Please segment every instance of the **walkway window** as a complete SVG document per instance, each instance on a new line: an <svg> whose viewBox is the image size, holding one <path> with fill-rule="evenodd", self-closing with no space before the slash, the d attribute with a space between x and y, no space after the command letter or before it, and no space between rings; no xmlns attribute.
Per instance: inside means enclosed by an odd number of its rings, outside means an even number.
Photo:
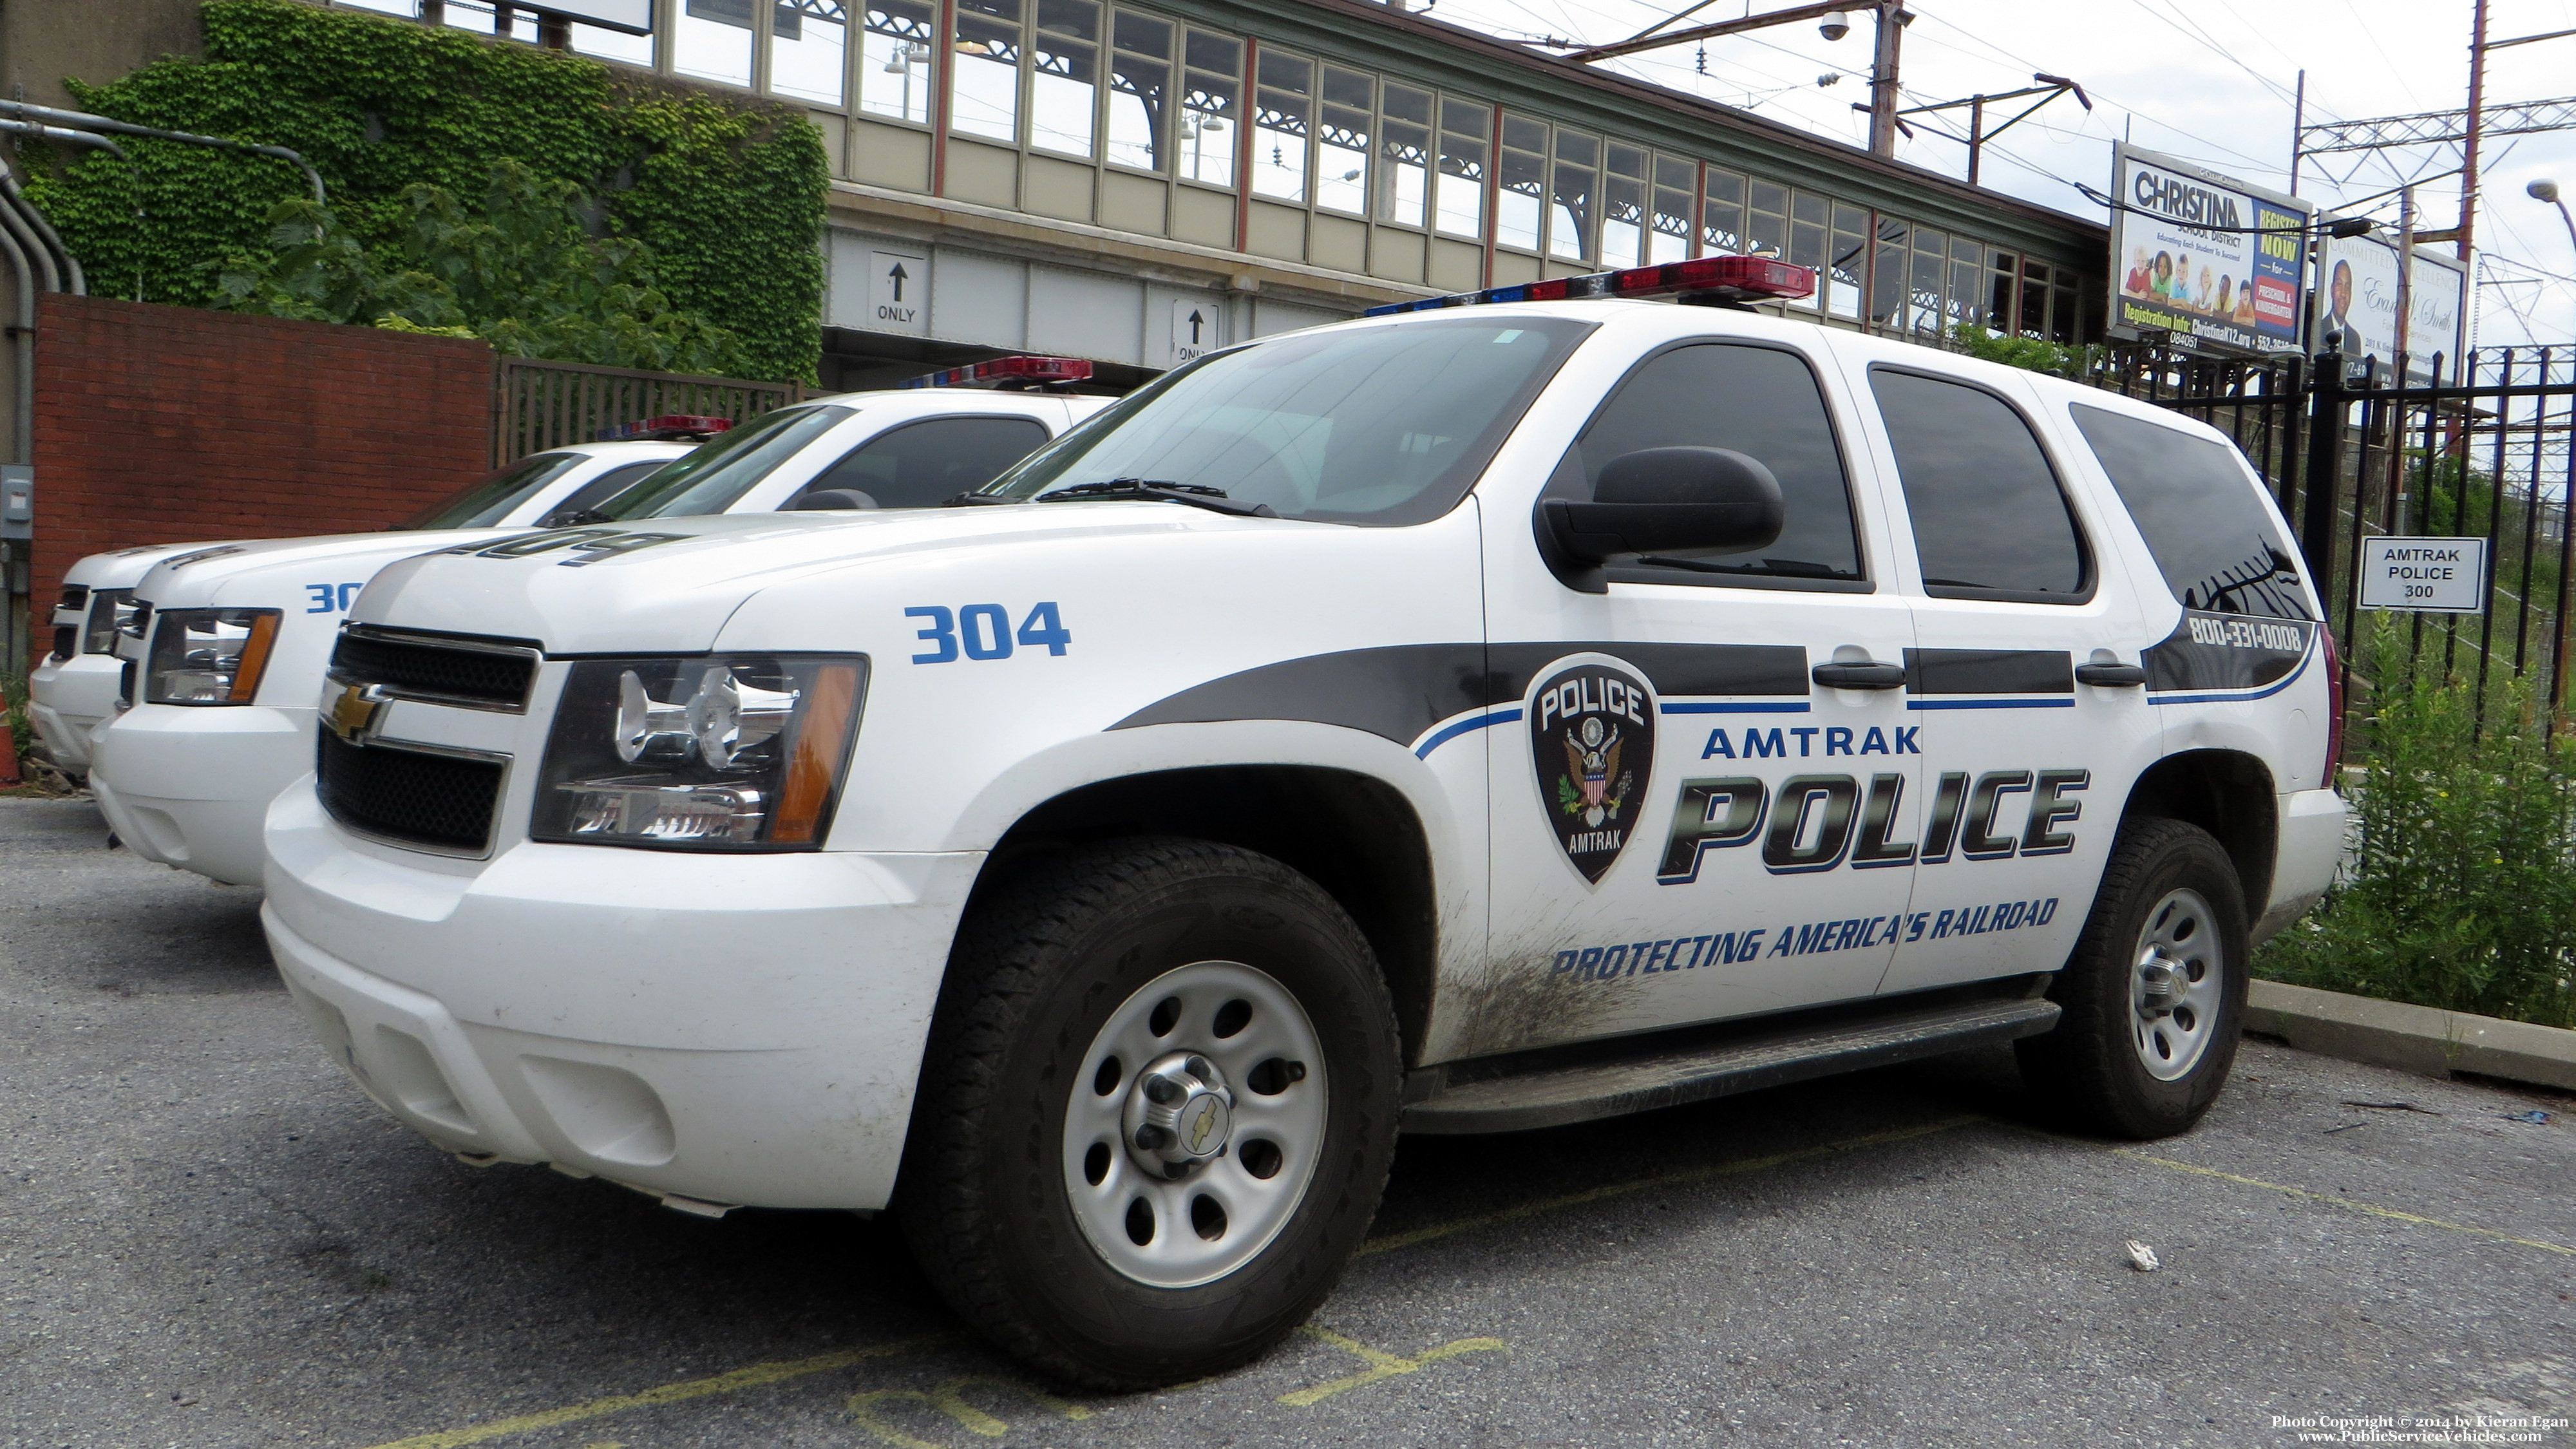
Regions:
<svg viewBox="0 0 2576 1449"><path fill-rule="evenodd" d="M1097 0L1037 0L1037 33L1033 48L1030 111L1033 146L1055 153L1087 159L1092 156L1097 102L1098 50L1101 16Z"/></svg>
<svg viewBox="0 0 2576 1449"><path fill-rule="evenodd" d="M835 106L843 104L847 57L848 15L841 0L774 0L768 88L775 93Z"/></svg>
<svg viewBox="0 0 2576 1449"><path fill-rule="evenodd" d="M926 0L872 0L865 13L859 78L860 108L864 112L918 124L929 123L934 83L935 29L933 6Z"/></svg>
<svg viewBox="0 0 2576 1449"><path fill-rule="evenodd" d="M1015 143L1019 138L1018 123L1023 0L957 0L953 44L951 129L962 134Z"/></svg>
<svg viewBox="0 0 2576 1449"><path fill-rule="evenodd" d="M1597 138L1560 127L1556 131L1556 151L1550 207L1550 255L1577 260L1592 256L1600 206L1601 171L1601 143Z"/></svg>
<svg viewBox="0 0 2576 1449"><path fill-rule="evenodd" d="M1547 128L1543 123L1507 113L1503 119L1495 239L1498 245L1534 253L1539 250L1544 220L1544 202L1547 192Z"/></svg>
<svg viewBox="0 0 2576 1449"><path fill-rule="evenodd" d="M1432 131L1434 94L1391 82L1383 85L1379 170L1375 185L1377 196L1376 216L1379 221L1417 228L1426 225L1435 156Z"/></svg>
<svg viewBox="0 0 2576 1449"><path fill-rule="evenodd" d="M1323 69L1321 116L1317 147L1317 204L1338 212L1364 216L1368 214L1369 168L1376 95L1376 77L1367 73L1328 66Z"/></svg>
<svg viewBox="0 0 2576 1449"><path fill-rule="evenodd" d="M1705 172L1706 195L1702 206L1700 246L1701 255L1740 255L1752 250L1746 239L1745 178L1739 174L1710 165Z"/></svg>
<svg viewBox="0 0 2576 1449"><path fill-rule="evenodd" d="M1484 199L1488 181L1488 154L1491 137L1491 111L1482 105L1444 98L1440 104L1441 122L1440 155L1436 197L1438 230L1454 235L1480 238L1484 232Z"/></svg>
<svg viewBox="0 0 2576 1449"><path fill-rule="evenodd" d="M1648 230L1646 169L1647 153L1641 148L1614 141L1608 144L1600 207L1600 257L1604 268L1634 267L1644 264Z"/></svg>
<svg viewBox="0 0 2576 1449"><path fill-rule="evenodd" d="M1240 118L1241 43L1232 38L1194 29L1187 31L1187 72L1176 147L1183 179L1230 189L1235 183L1236 124Z"/></svg>
<svg viewBox="0 0 2576 1449"><path fill-rule="evenodd" d="M678 74L740 86L752 84L753 43L752 0L683 0L674 36L674 67Z"/></svg>
<svg viewBox="0 0 2576 1449"><path fill-rule="evenodd" d="M1301 204L1308 199L1309 148L1313 126L1314 63L1304 58L1266 49L1260 53L1253 154L1253 189L1258 195Z"/></svg>
<svg viewBox="0 0 2576 1449"><path fill-rule="evenodd" d="M1686 259L1692 254L1693 210L1698 166L1687 159L1661 154L1655 158L1647 260L1656 265Z"/></svg>
<svg viewBox="0 0 2576 1449"><path fill-rule="evenodd" d="M1171 21L1121 9L1114 18L1114 41L1106 145L1107 159L1115 164L1146 171L1164 171L1164 149L1170 128L1169 107L1173 28Z"/></svg>
<svg viewBox="0 0 2576 1449"><path fill-rule="evenodd" d="M1831 315L1855 321L1863 316L1863 280L1869 260L1870 214L1866 208L1838 201L1834 203L1829 268L1819 284L1831 289L1824 302Z"/></svg>

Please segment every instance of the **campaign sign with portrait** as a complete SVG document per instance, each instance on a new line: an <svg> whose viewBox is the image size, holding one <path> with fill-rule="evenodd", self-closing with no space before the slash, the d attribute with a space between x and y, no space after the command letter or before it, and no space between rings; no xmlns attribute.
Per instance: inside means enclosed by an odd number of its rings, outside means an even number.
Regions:
<svg viewBox="0 0 2576 1449"><path fill-rule="evenodd" d="M2121 143L2114 146L2113 185L2110 332L2127 339L2149 331L2170 333L2176 345L2208 351L2248 355L2299 351L2302 340L2304 232L2315 212L2307 203Z"/></svg>
<svg viewBox="0 0 2576 1449"><path fill-rule="evenodd" d="M2392 367L2399 348L2395 325L2398 285L2398 250L2393 238L2376 235L2322 241L2313 307L2312 347L2325 351L2330 337L2339 337L2339 350L2348 358L2377 358L2383 369ZM2433 359L2440 354L2446 372L2454 372L2462 353L2468 280L2465 267L2452 258L2417 249L2409 283L2406 382L2413 385L2433 384Z"/></svg>

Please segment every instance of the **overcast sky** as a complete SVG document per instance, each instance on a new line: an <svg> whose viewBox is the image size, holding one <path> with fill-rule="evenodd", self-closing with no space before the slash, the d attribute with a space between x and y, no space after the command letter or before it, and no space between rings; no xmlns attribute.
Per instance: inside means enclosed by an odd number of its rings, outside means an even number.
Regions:
<svg viewBox="0 0 2576 1449"><path fill-rule="evenodd" d="M2466 0L1910 0L1918 20L1904 32L1901 78L1908 107L2018 88L2037 70L2077 79L2095 102L2089 114L2067 97L1986 148L1983 184L2093 219L2106 214L2071 184L2108 188L2110 142L2120 138L2276 189L2288 183L2296 74L2306 69L2309 123L2464 107L2472 8ZM2553 176L2576 199L2576 131L2489 139L2482 160L2476 345L2576 340L2576 245L2555 210L2524 194L2529 180ZM1863 12L1846 40L1828 44L1808 21L1709 42L1704 53L1690 44L1607 63L1646 78L1857 144L1866 141L1866 117L1849 108L1868 99L1870 24ZM2303 164L2298 194L2324 205L2355 201L2419 177L2419 227L2448 228L2459 219L2456 147L2316 157ZM1678 7L1627 0L1434 0L1432 15L1514 38L1550 36L1600 43L1625 38ZM2487 105L2576 96L2576 36L2491 52L2486 85ZM2576 28L2576 0L2490 0L2490 40ZM1897 144L1900 159L1957 176L1965 175L1965 145L1921 132ZM1693 20L1726 20L1748 13L1747 0L1715 0ZM2394 197L2363 207L2394 226ZM1753 0L1752 10L1787 8L1795 0ZM1939 118L1964 135L1965 111Z"/></svg>

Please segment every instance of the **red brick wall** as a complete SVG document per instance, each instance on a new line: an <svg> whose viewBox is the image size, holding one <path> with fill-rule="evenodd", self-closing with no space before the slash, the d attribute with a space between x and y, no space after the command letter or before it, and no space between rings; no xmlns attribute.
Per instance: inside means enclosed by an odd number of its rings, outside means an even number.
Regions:
<svg viewBox="0 0 2576 1449"><path fill-rule="evenodd" d="M37 334L34 448L36 515L32 603L40 649L64 570L87 553L151 543L297 536L382 529L489 471L494 354L483 342L69 295L43 296Z"/></svg>

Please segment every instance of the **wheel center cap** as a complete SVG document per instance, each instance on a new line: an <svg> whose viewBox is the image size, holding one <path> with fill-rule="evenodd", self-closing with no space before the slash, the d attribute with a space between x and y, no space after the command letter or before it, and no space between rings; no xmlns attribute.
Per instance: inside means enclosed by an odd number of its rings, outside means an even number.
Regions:
<svg viewBox="0 0 2576 1449"><path fill-rule="evenodd" d="M1178 1118L1179 1145L1191 1158L1202 1160L1213 1157L1224 1150L1230 1133L1230 1113L1224 1101L1214 1093L1193 1093L1185 1102Z"/></svg>
<svg viewBox="0 0 2576 1449"><path fill-rule="evenodd" d="M2138 1001L2141 1014L2152 1019L2170 1015L2183 999L2186 983L2173 966L2159 956L2142 964L2138 973Z"/></svg>
<svg viewBox="0 0 2576 1449"><path fill-rule="evenodd" d="M1175 1052L1154 1061L1138 1074L1124 1110L1128 1145L1139 1162L1166 1177L1177 1177L1226 1153L1231 1137L1233 1094L1222 1074L1203 1054Z"/></svg>

